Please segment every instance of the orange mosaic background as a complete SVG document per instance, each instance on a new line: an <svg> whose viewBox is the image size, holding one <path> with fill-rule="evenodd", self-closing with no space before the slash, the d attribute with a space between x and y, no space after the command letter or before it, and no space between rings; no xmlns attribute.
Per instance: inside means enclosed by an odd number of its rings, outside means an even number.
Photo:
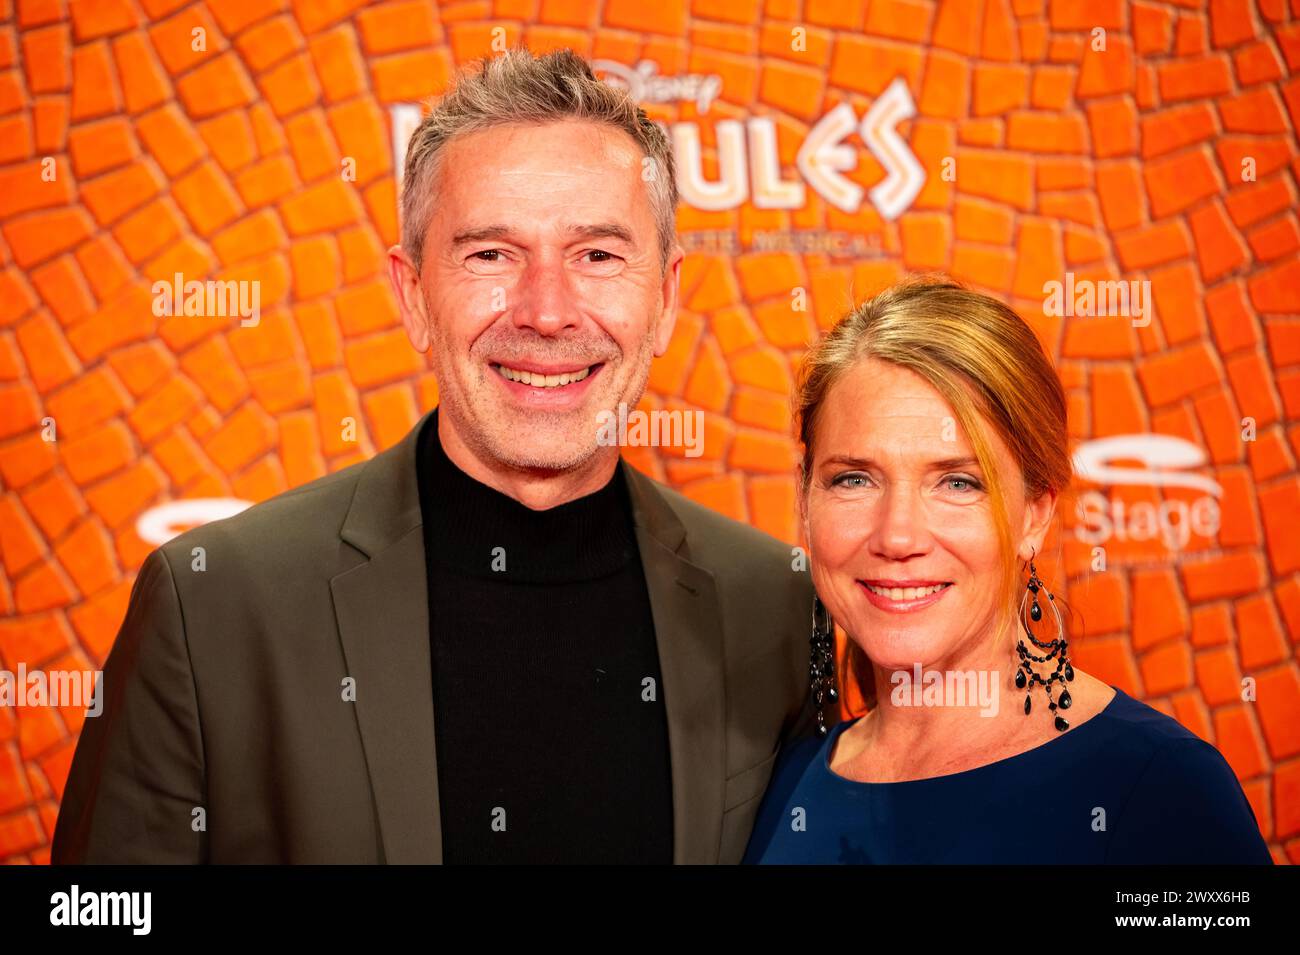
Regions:
<svg viewBox="0 0 1300 955"><path fill-rule="evenodd" d="M876 251L856 258L744 250L735 255L691 252L682 269L682 311L670 352L655 363L644 406L703 410L707 429L702 458L658 448L629 450L635 465L711 507L797 543L789 391L806 343L864 297L910 271L943 270L1016 306L1054 357L1069 393L1072 438L1081 443L1122 434L1178 436L1206 456L1196 471L1218 485L1219 526L1173 546L1117 519L1098 563L1071 502L1040 573L1074 610L1072 650L1078 666L1167 712L1221 749L1241 780L1277 862L1300 862L1300 476L1300 237L1296 198L1300 164L1300 0L766 0L486 0L441 4L336 0L0 0L0 669L102 667L148 544L135 529L141 514L165 501L219 496L259 501L391 446L438 397L426 357L409 347L383 273L383 250L398 238L390 106L436 96L460 67L493 51L493 40L541 51L568 45L589 58L657 64L659 74L720 76L721 92L705 114L689 101L645 103L653 118L699 127L705 178L718 176L716 121L771 117L783 177L796 178L796 154L818 120L843 103L859 118L900 77L917 112L897 127L927 177L905 212L889 220L869 201L846 213L810 188L801 208L680 209L680 232L833 231L868 237ZM81 708L0 707L0 860L43 863L82 716ZM154 317L150 284L174 275L260 281L262 321ZM1153 321L1045 314L1043 284L1070 273L1092 280L1149 280ZM1195 489L1079 484L1129 515L1196 501ZM888 173L860 139L847 138L857 163L842 175L868 190ZM355 417L359 440L342 441L336 421ZM791 310L793 288L807 289L810 309ZM42 440L44 418L57 422L57 442ZM339 176L345 158L355 159L355 182Z"/></svg>

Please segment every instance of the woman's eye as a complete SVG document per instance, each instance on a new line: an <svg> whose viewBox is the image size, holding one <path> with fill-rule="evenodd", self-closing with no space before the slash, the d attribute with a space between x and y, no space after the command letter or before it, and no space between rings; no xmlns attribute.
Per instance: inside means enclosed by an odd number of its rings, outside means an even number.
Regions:
<svg viewBox="0 0 1300 955"><path fill-rule="evenodd" d="M950 476L944 479L946 485L954 490L963 491L975 491L981 489L981 485L974 478L962 476Z"/></svg>
<svg viewBox="0 0 1300 955"><path fill-rule="evenodd" d="M846 473L834 477L831 482L832 486L864 487L869 480L866 475L859 473Z"/></svg>

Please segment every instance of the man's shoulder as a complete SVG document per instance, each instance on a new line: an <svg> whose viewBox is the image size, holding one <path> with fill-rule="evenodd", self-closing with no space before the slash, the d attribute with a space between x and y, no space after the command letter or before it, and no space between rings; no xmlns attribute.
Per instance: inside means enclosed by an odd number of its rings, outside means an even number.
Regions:
<svg viewBox="0 0 1300 955"><path fill-rule="evenodd" d="M801 554L795 546L749 524L727 516L642 473L686 528L689 559L718 577L746 580L751 588L757 579L772 584L787 579L795 589L809 587L809 576L801 563Z"/></svg>
<svg viewBox="0 0 1300 955"><path fill-rule="evenodd" d="M167 541L161 548L169 558L187 560L195 547L238 553L251 560L261 556L277 560L325 547L338 540L341 528L367 460L355 463L254 504L235 514L191 528Z"/></svg>
<svg viewBox="0 0 1300 955"><path fill-rule="evenodd" d="M779 554L788 562L792 559L793 546L750 524L734 519L692 499L679 491L652 478L648 478L687 529L693 553L698 547L708 549L711 545L733 550L756 551L764 558Z"/></svg>
<svg viewBox="0 0 1300 955"><path fill-rule="evenodd" d="M806 637L813 590L804 555L792 545L764 531L720 513L655 480L652 488L685 528L686 538L677 553L711 576L715 589L729 671L737 686L746 688L737 695L761 710L777 699L785 708L779 725L782 733L801 732L812 723L813 712L806 694L807 648Z"/></svg>

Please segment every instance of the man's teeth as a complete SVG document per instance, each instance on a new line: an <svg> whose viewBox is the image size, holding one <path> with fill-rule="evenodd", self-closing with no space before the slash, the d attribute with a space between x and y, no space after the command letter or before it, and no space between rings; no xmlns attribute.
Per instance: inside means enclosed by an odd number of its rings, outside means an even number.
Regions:
<svg viewBox="0 0 1300 955"><path fill-rule="evenodd" d="M867 584L868 589L877 594L898 601L903 601L916 599L936 593L945 588L949 584L939 584L927 587L885 588Z"/></svg>
<svg viewBox="0 0 1300 955"><path fill-rule="evenodd" d="M509 380L536 387L552 388L565 385L579 381L587 377L591 370L592 365L575 372L569 372L556 375L546 375L508 368L502 365L494 365L501 375Z"/></svg>

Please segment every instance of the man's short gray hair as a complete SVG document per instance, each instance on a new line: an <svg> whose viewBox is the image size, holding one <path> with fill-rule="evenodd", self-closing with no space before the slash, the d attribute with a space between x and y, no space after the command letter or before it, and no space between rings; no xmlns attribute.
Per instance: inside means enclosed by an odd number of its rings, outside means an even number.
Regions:
<svg viewBox="0 0 1300 955"><path fill-rule="evenodd" d="M512 123L531 123L579 119L605 124L627 132L652 162L642 165L658 233L661 271L665 272L676 241L675 213L678 200L675 166L670 144L661 127L649 119L627 91L598 80L587 62L567 48L536 57L527 49L516 48L482 61L480 71L462 74L414 131L407 148L401 200L401 244L418 270L422 267L424 239L436 200L434 185L439 176L444 147L455 135Z"/></svg>

